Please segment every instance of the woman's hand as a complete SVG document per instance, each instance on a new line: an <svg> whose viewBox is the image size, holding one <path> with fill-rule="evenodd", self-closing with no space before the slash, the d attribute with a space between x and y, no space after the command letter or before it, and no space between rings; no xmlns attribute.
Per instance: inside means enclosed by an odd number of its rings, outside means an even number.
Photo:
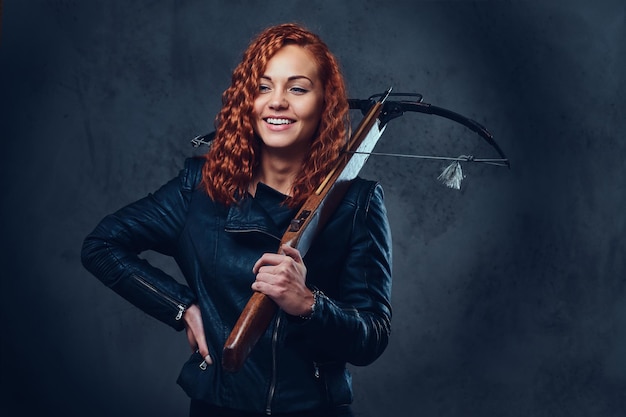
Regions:
<svg viewBox="0 0 626 417"><path fill-rule="evenodd" d="M208 365L212 365L212 359L209 353L205 335L201 313L199 307L195 304L193 304L187 308L183 316L186 326L186 335L192 351L198 350Z"/></svg>
<svg viewBox="0 0 626 417"><path fill-rule="evenodd" d="M290 315L301 316L309 316L314 300L312 292L306 286L306 267L298 250L284 244L281 248L284 254L265 253L254 265L253 271L256 275L256 280L252 285L252 289L268 296L277 303L280 308Z"/></svg>

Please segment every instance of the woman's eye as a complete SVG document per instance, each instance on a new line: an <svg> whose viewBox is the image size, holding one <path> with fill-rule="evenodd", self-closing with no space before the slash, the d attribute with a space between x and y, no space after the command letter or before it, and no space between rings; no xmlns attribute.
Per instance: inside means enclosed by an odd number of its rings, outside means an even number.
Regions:
<svg viewBox="0 0 626 417"><path fill-rule="evenodd" d="M260 85L259 88L259 92L262 93L270 91L270 87L266 85Z"/></svg>
<svg viewBox="0 0 626 417"><path fill-rule="evenodd" d="M298 87L293 87L289 90L292 92L296 94L303 94L307 92L308 92L308 90L304 88Z"/></svg>

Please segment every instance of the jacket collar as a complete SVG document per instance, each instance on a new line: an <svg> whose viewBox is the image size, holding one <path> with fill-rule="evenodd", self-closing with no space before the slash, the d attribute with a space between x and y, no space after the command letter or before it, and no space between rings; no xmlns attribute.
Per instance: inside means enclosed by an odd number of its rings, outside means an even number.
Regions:
<svg viewBox="0 0 626 417"><path fill-rule="evenodd" d="M280 240L291 220L298 210L289 208L285 203L287 196L268 186L262 183L258 183L255 196L248 194L246 197L230 207L226 220L225 229L228 232L259 232L270 235Z"/></svg>

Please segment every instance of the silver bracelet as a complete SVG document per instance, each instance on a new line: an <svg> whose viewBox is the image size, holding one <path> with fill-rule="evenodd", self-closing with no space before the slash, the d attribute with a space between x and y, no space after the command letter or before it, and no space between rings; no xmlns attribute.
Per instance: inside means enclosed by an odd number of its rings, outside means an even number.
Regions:
<svg viewBox="0 0 626 417"><path fill-rule="evenodd" d="M322 292L316 289L312 291L313 298L313 302L310 308L310 313L307 315L299 315L298 317L304 320L309 320L313 315L314 314L318 298L318 297L321 293Z"/></svg>

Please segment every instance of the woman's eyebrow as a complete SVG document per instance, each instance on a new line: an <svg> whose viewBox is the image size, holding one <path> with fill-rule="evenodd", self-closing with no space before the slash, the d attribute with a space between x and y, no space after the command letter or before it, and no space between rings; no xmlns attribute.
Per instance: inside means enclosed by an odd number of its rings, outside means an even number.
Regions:
<svg viewBox="0 0 626 417"><path fill-rule="evenodd" d="M313 81L308 77L304 75L294 75L287 78L287 81L291 81L303 79L308 80L312 85L313 83ZM265 79L269 81L272 81L272 78L268 75L263 75L262 74L261 79Z"/></svg>

